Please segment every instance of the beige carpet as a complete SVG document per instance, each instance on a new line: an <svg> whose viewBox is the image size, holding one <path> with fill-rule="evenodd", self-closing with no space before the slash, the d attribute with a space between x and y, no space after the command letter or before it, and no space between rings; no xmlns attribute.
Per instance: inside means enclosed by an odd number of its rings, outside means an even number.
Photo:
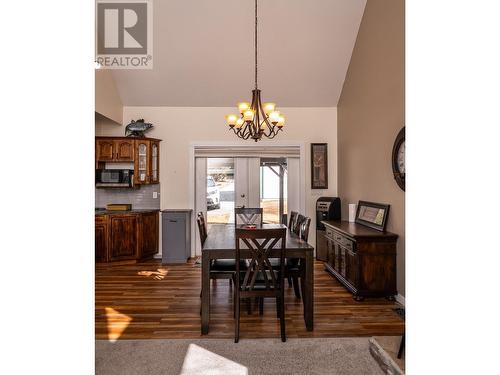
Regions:
<svg viewBox="0 0 500 375"><path fill-rule="evenodd" d="M214 339L192 340L122 340L113 343L106 341L96 341L96 375L153 374L225 374L340 374L345 375L354 374L359 375L368 374L379 375L383 373L374 359L370 355L368 338L320 338L316 339L290 339L284 344L278 339L242 339L235 345L232 340Z"/></svg>

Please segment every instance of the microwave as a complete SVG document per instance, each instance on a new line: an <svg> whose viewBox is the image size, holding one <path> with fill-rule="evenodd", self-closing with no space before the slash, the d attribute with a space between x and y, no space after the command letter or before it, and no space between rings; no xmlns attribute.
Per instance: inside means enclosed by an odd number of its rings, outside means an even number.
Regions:
<svg viewBox="0 0 500 375"><path fill-rule="evenodd" d="M134 170L124 169L96 169L96 187L120 187L124 188L133 187L134 176Z"/></svg>

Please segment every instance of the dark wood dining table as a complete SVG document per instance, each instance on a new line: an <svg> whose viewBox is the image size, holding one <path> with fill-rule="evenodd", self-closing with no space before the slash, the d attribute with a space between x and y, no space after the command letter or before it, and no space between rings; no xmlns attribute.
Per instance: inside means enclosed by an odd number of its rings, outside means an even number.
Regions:
<svg viewBox="0 0 500 375"><path fill-rule="evenodd" d="M201 334L208 334L209 329L210 311L210 263L212 259L235 259L235 224L212 224L209 229L207 237L202 249L202 283L201 318ZM302 296L304 308L304 319L306 328L309 332L313 330L314 301L314 259L313 254L314 248L305 241L301 240L298 236L290 231L287 231L285 250L285 254L286 258L299 258L304 260L304 270L305 274L303 282L304 284L304 295ZM263 224L262 228L274 229L287 226L280 224ZM250 251L246 254L243 246L240 251L242 255L251 258ZM279 256L279 247L277 246L275 255Z"/></svg>

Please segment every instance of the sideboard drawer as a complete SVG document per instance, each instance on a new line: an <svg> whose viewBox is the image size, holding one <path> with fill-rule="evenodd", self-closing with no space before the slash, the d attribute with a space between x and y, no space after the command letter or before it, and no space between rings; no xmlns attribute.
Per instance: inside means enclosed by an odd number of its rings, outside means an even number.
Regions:
<svg viewBox="0 0 500 375"><path fill-rule="evenodd" d="M335 231L333 231L333 240L341 245L346 248L352 251L355 251L355 246L354 241L347 237Z"/></svg>

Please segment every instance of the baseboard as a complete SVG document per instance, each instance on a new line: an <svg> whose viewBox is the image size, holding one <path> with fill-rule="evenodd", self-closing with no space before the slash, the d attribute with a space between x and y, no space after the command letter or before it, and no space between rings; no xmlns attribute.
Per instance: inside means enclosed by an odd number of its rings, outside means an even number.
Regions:
<svg viewBox="0 0 500 375"><path fill-rule="evenodd" d="M395 297L395 300L402 305L405 306L405 297L398 293Z"/></svg>

